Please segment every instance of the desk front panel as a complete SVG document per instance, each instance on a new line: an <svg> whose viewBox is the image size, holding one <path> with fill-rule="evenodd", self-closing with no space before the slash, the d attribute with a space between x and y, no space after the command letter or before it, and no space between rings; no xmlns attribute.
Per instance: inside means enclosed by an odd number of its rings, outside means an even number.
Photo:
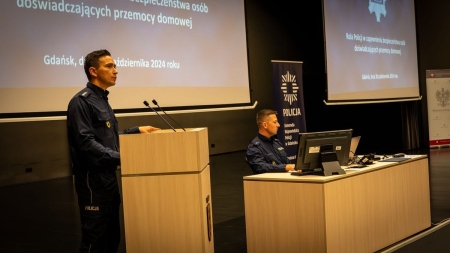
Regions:
<svg viewBox="0 0 450 253"><path fill-rule="evenodd" d="M244 177L244 189L247 241L248 252L329 252L372 252L379 250L431 226L428 162L426 156L403 163L380 163L370 168L359 171L350 171L345 175L326 177L311 176L299 177L292 176L287 173L269 173Z"/></svg>
<svg viewBox="0 0 450 253"><path fill-rule="evenodd" d="M325 199L327 242L328 252L373 252L403 239L429 227L431 223L428 166L428 159L422 159L417 161L398 165L385 169L363 174L357 176L331 182L326 184L324 189Z"/></svg>
<svg viewBox="0 0 450 253"><path fill-rule="evenodd" d="M323 190L323 184L304 184L288 182L260 181L244 181L245 212L247 240L247 248L249 253L280 252L286 253L309 252L314 253L321 252L325 252L325 230Z"/></svg>

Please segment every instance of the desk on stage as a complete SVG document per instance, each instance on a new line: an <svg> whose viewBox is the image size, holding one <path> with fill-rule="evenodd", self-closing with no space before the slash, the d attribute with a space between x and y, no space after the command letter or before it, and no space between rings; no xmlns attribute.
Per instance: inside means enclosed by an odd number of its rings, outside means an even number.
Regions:
<svg viewBox="0 0 450 253"><path fill-rule="evenodd" d="M245 215L248 253L279 252L309 252L313 253L324 252L336 252L354 253L375 252L431 226L428 158L424 154L400 163L388 162L380 162L359 170L346 170L346 174L326 177L313 175L303 176L294 176L289 173L268 173L244 177Z"/></svg>

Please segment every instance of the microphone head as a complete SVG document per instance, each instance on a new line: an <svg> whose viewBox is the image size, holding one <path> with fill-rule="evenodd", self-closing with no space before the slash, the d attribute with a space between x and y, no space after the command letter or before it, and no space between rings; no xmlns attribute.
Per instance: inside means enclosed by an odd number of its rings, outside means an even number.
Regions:
<svg viewBox="0 0 450 253"><path fill-rule="evenodd" d="M153 99L152 102L154 105L157 105L157 103L155 99Z"/></svg>
<svg viewBox="0 0 450 253"><path fill-rule="evenodd" d="M149 103L147 101L143 101L143 102L145 106L149 106Z"/></svg>

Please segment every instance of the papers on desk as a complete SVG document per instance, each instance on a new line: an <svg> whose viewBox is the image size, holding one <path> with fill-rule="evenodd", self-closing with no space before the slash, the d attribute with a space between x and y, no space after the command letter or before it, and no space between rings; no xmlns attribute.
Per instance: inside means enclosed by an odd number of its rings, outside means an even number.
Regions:
<svg viewBox="0 0 450 253"><path fill-rule="evenodd" d="M384 159L383 159L378 162L400 162L414 158L420 157L425 155L405 155L402 157L391 157Z"/></svg>
<svg viewBox="0 0 450 253"><path fill-rule="evenodd" d="M403 157L410 158L414 158L422 156L425 156L423 155L406 155Z"/></svg>

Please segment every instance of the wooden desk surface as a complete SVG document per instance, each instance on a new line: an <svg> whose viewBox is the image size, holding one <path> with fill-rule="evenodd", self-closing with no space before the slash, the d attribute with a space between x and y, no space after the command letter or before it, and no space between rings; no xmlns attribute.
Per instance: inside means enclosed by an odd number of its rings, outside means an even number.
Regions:
<svg viewBox="0 0 450 253"><path fill-rule="evenodd" d="M349 169L345 166L341 167L345 170L346 174L330 176L325 177L316 175L309 175L299 176L291 175L290 172L268 173L259 174L255 175L244 176L243 179L246 180L252 180L275 181L292 181L299 182L322 183L344 179L350 177L379 170L388 168L395 165L401 164L405 164L413 162L418 160L427 158L427 155L422 155L400 162L376 162L363 168L357 169Z"/></svg>

